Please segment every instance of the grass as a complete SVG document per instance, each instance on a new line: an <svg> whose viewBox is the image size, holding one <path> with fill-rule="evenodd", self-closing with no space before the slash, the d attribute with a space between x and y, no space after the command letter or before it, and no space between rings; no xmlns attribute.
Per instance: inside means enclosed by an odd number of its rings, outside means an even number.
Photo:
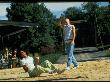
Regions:
<svg viewBox="0 0 110 82"><path fill-rule="evenodd" d="M55 64L62 54L60 53L54 53L43 55L41 55L37 53L35 53L35 56L39 56L40 58L40 63L46 60L48 60L54 64ZM29 55L32 57L32 54Z"/></svg>

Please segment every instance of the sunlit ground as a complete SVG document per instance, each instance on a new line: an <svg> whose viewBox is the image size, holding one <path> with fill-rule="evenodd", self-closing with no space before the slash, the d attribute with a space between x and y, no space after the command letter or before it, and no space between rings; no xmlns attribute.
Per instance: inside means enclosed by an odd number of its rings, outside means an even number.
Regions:
<svg viewBox="0 0 110 82"><path fill-rule="evenodd" d="M95 80L97 81L108 80L106 81L110 80L110 60L96 60L98 61L93 61L79 62L79 68L77 69L73 69L72 65L71 68L71 70L69 71L65 71L64 73L60 74L55 73L53 74L49 74L45 73L41 74L41 76L39 77L29 78L28 73L25 73L23 69L20 67L21 68L5 69L1 69L0 72L0 80L8 80L12 81L10 80L19 81L24 80L24 81L28 80L29 81L47 80L66 80L70 81L68 80L76 81L74 80L78 81L76 80L80 81L78 80L83 81L81 80L85 81L83 80L89 81L87 80L91 81L90 80L94 81ZM57 66L62 69L66 67L66 63L64 64L54 64Z"/></svg>

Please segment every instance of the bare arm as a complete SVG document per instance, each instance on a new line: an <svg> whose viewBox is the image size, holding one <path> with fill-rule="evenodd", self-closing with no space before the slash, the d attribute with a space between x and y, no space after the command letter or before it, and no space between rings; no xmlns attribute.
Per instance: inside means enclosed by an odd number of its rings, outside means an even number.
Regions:
<svg viewBox="0 0 110 82"><path fill-rule="evenodd" d="M35 60L35 65L38 65L39 63L39 57L36 57Z"/></svg>
<svg viewBox="0 0 110 82"><path fill-rule="evenodd" d="M63 30L65 23L66 22L64 17L61 17L59 20L59 24L58 24Z"/></svg>
<svg viewBox="0 0 110 82"><path fill-rule="evenodd" d="M75 26L73 24L72 26L73 30L72 28L73 35L72 42L70 42L74 44L75 42L74 43L76 35L75 28Z"/></svg>
<svg viewBox="0 0 110 82"><path fill-rule="evenodd" d="M60 21L58 25L61 26L59 27L63 29L63 25L61 21Z"/></svg>
<svg viewBox="0 0 110 82"><path fill-rule="evenodd" d="M24 68L25 72L28 72L28 67L25 65L23 65L23 70Z"/></svg>

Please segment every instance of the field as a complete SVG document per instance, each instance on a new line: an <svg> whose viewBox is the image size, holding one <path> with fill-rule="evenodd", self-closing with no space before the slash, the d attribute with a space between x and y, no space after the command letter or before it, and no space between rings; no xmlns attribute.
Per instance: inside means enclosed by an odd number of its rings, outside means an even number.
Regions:
<svg viewBox="0 0 110 82"><path fill-rule="evenodd" d="M29 78L28 73L25 73L22 67L18 68L6 69L1 69L0 72L0 81L39 81L46 80L51 81L49 80L54 81L62 81L60 80L65 81L110 81L110 60L108 59L104 60L100 60L90 61L79 62L79 68L77 69L73 69L72 65L71 68L71 70L69 71L65 71L65 72L61 74L53 73L55 74L50 74L44 73L40 75L42 76L31 78ZM62 69L66 67L66 63L62 64L54 64L60 68L62 68Z"/></svg>

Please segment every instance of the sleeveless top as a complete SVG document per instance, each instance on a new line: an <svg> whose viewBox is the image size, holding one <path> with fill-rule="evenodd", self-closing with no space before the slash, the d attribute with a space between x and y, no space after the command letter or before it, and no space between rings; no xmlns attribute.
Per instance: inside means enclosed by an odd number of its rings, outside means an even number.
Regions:
<svg viewBox="0 0 110 82"><path fill-rule="evenodd" d="M64 41L66 41L70 39L72 39L73 35L72 31L73 27L72 25L64 25Z"/></svg>

